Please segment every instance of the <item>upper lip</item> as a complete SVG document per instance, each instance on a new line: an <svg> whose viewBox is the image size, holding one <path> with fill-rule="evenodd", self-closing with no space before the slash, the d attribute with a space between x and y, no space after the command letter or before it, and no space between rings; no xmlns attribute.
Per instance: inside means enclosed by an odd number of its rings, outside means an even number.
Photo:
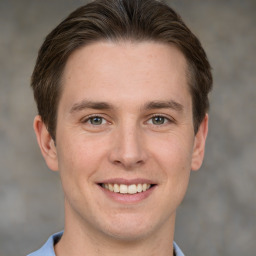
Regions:
<svg viewBox="0 0 256 256"><path fill-rule="evenodd" d="M153 181L148 179L140 178L131 179L117 178L112 178L110 179L103 180L97 183L100 184L123 184L127 185L138 184L150 184L152 185L157 183Z"/></svg>

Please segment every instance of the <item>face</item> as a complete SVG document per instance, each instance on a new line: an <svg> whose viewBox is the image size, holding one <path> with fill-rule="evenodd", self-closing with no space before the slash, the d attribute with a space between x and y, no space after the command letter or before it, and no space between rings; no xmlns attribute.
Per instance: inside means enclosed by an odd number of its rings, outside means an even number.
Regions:
<svg viewBox="0 0 256 256"><path fill-rule="evenodd" d="M64 70L62 95L59 103L56 133L56 148L39 116L36 118L35 125L39 144L48 165L52 170L59 170L65 195L66 221L75 225L84 227L92 233L120 239L137 239L159 233L166 234L174 227L175 211L183 198L188 184L191 169L195 170L199 168L202 162L207 128L207 116L203 121L196 136L194 135L191 96L189 92L186 72L187 68L186 61L182 53L174 47L150 42L133 43L127 42L118 43L106 42L97 42L78 50L71 55Z"/></svg>

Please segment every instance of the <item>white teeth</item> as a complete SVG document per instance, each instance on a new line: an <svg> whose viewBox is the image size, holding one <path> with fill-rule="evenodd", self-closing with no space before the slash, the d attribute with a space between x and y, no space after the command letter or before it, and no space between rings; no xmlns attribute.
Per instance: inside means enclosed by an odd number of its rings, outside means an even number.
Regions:
<svg viewBox="0 0 256 256"><path fill-rule="evenodd" d="M115 184L114 185L114 192L119 192L120 190L120 189L119 185Z"/></svg>
<svg viewBox="0 0 256 256"><path fill-rule="evenodd" d="M113 192L114 190L114 186L112 184L108 184L108 189Z"/></svg>
<svg viewBox="0 0 256 256"><path fill-rule="evenodd" d="M138 184L137 186L137 190L138 192L142 192L143 191L142 184Z"/></svg>
<svg viewBox="0 0 256 256"><path fill-rule="evenodd" d="M128 188L128 192L129 194L133 194L137 193L137 188L135 184L131 185L129 185Z"/></svg>
<svg viewBox="0 0 256 256"><path fill-rule="evenodd" d="M147 184L146 183L142 184L133 184L129 185L121 184L102 184L102 187L106 189L111 191L112 192L124 194L134 194L144 192L150 188L151 186L151 184Z"/></svg>
<svg viewBox="0 0 256 256"><path fill-rule="evenodd" d="M127 185L125 185L121 184L120 187L120 193L125 194L128 192L128 188Z"/></svg>

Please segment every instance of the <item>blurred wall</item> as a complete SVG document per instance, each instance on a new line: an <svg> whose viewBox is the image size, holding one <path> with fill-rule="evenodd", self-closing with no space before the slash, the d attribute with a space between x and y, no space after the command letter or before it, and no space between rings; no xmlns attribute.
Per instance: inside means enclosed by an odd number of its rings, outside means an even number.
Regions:
<svg viewBox="0 0 256 256"><path fill-rule="evenodd" d="M169 2L181 15L195 34L199 36L213 66L214 82L214 89L211 95L210 128L204 165L200 171L192 173L190 185L185 199L178 211L175 239L187 255L205 255L248 256L255 255L256 247L256 139L256 60L256 0L229 0L225 1L217 0L174 0ZM32 127L33 118L36 110L29 84L31 74L38 50L46 34L70 12L85 2L76 0L46 0L42 1L24 0L0 0L0 165L0 256L24 255L38 248L45 242L49 235L63 228L63 197L58 175L48 170L40 154Z"/></svg>

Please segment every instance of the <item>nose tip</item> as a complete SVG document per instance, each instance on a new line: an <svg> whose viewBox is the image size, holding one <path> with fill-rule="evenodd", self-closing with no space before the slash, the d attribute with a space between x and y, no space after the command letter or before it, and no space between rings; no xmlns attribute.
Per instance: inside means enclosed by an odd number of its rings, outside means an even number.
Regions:
<svg viewBox="0 0 256 256"><path fill-rule="evenodd" d="M145 162L137 155L128 155L124 153L119 152L120 157L117 157L113 162L114 164L123 166L126 169L132 169L132 168L143 164Z"/></svg>
<svg viewBox="0 0 256 256"><path fill-rule="evenodd" d="M142 137L138 134L138 132L133 131L131 132L125 133L121 133L117 136L113 142L113 146L110 155L110 160L113 164L117 165L121 165L124 168L128 170L139 166L145 163L146 159L145 145L144 145Z"/></svg>

